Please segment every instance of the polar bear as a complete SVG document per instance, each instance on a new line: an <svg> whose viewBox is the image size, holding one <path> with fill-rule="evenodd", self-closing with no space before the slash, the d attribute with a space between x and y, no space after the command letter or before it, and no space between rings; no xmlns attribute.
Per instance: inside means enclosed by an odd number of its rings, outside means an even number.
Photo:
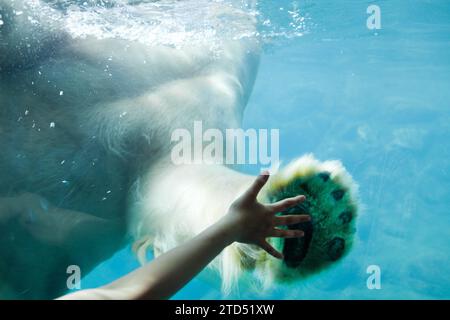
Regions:
<svg viewBox="0 0 450 320"><path fill-rule="evenodd" d="M233 200L252 183L253 178L224 165L175 165L170 158L172 132L179 128L191 128L194 121L201 120L205 128L223 130L240 127L245 106L249 98L257 72L261 47L257 34L255 15L230 1L110 1L107 6L95 2L24 0L0 0L0 144L2 148L0 159L0 254L0 296L4 298L55 298L66 290L66 266L77 264L85 274L132 240L137 257L144 262L146 250L152 248L157 256L198 233L222 217ZM290 214L309 212L312 223L293 226L306 232L303 240L273 240L273 244L285 253L285 261L276 261L259 248L247 245L232 244L208 268L219 276L224 291L228 292L243 278L258 279L266 288L276 281L291 281L319 271L342 257L351 246L358 205L356 184L338 161L320 162L307 154L272 176L261 195L261 201L273 202L296 194L307 194L310 201L291 210ZM195 24L194 13L203 23Z"/></svg>

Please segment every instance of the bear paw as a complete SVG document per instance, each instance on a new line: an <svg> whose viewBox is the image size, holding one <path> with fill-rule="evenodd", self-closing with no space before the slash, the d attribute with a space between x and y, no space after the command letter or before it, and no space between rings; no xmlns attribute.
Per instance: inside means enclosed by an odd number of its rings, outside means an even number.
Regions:
<svg viewBox="0 0 450 320"><path fill-rule="evenodd" d="M274 259L263 253L256 266L262 271L261 276L266 277L268 273L272 273L273 279L282 280L290 280L307 276L318 272L330 266L349 252L353 242L355 231L355 222L358 210L357 186L339 161L332 161L320 162L311 155L306 155L289 164L286 168L270 177L268 184L260 195L262 202L276 202L283 199L300 195L306 195L305 201L277 215L310 214L311 221L289 226L290 229L304 230L304 237L291 239L271 238L270 243L285 255L283 260Z"/></svg>

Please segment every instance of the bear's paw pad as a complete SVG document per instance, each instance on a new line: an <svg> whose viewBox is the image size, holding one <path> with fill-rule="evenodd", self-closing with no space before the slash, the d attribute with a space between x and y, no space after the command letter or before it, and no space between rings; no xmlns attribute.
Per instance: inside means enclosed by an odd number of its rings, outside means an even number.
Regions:
<svg viewBox="0 0 450 320"><path fill-rule="evenodd" d="M283 252L284 257L283 261L272 261L275 265L277 279L289 280L314 274L330 266L348 253L352 245L355 232L355 224L358 208L356 185L340 163L335 161L322 163L309 156L300 159L290 165L285 171L274 175L269 181L265 196L267 201L273 203L283 199L300 195L306 195L306 201L277 214L284 215L307 214L311 216L311 221L288 226L289 229L296 229L304 231L304 237L291 239L271 238L271 243L279 250Z"/></svg>

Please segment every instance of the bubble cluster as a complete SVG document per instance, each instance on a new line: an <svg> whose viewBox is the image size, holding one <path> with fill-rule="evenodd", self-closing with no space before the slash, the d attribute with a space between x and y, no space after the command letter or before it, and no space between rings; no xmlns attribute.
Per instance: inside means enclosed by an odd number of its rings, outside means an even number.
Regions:
<svg viewBox="0 0 450 320"><path fill-rule="evenodd" d="M186 0L182 1L172 0L161 1L145 0L46 0L42 1L34 0L25 0L23 10L17 7L16 14L27 14L29 22L34 24L43 23L50 25L51 29L65 32L73 38L82 38L93 37L99 39L119 39L129 41L135 41L152 46L161 45L181 49L186 46L198 45L207 47L213 50L219 49L225 41L252 38L266 44L279 37L288 38L302 36L307 30L306 18L296 3L284 3L280 10L275 10L279 16L274 15L272 7L266 8L267 2L262 1L228 0ZM0 15L0 26L4 23ZM287 21L287 24L279 21Z"/></svg>

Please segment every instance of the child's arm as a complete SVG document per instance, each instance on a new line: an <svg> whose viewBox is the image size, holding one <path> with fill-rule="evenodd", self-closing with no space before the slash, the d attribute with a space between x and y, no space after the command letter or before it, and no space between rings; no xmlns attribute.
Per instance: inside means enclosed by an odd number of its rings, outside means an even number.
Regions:
<svg viewBox="0 0 450 320"><path fill-rule="evenodd" d="M276 226L295 224L309 220L309 215L297 215L278 217L274 215L304 200L305 196L299 196L268 205L263 205L256 200L257 195L268 179L268 174L263 174L258 177L250 188L230 206L229 212L219 221L186 243L160 256L148 264L101 288L79 291L62 297L62 299L165 299L169 298L179 290L196 275L227 246L236 241L246 243L259 245L270 254L278 258L282 258L282 254L274 249L266 240L267 237L302 237L304 232L297 230L280 230Z"/></svg>

